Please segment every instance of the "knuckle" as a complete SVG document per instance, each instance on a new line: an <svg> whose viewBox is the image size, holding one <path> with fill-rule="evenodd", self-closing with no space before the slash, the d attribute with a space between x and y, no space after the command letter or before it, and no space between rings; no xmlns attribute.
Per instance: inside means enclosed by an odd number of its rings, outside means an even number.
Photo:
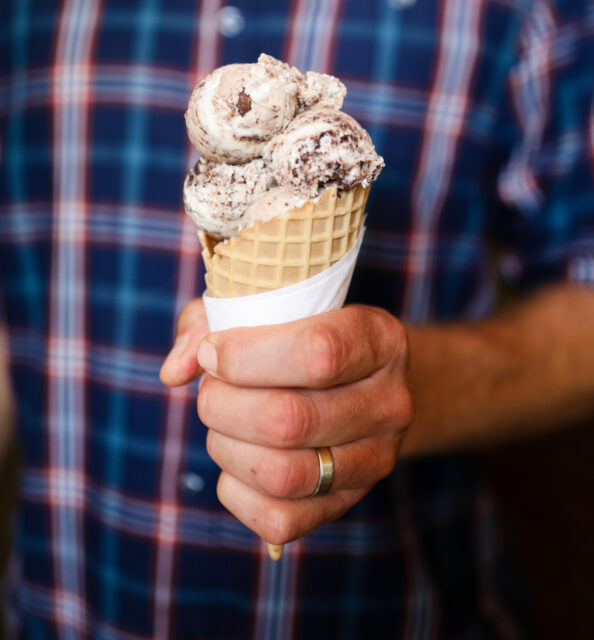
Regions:
<svg viewBox="0 0 594 640"><path fill-rule="evenodd" d="M381 479L388 477L392 472L396 464L397 454L395 448L388 446L382 446L376 457L377 464L378 478Z"/></svg>
<svg viewBox="0 0 594 640"><path fill-rule="evenodd" d="M394 315L385 309L374 307L375 317L375 330L388 338L387 341L390 345L392 349L396 348L401 349L407 342L407 333L404 324Z"/></svg>
<svg viewBox="0 0 594 640"><path fill-rule="evenodd" d="M379 366L385 366L393 357L399 338L402 325L392 314L382 308L356 305L351 308L353 316L353 323L365 346L366 351L370 354L373 361Z"/></svg>
<svg viewBox="0 0 594 640"><path fill-rule="evenodd" d="M276 497L283 498L296 498L302 495L307 479L307 471L301 463L292 456L285 453L280 453L276 458L275 462L270 466L270 473L266 478L266 487L270 494Z"/></svg>
<svg viewBox="0 0 594 640"><path fill-rule="evenodd" d="M274 508L269 511L265 527L264 536L269 543L276 544L285 544L293 540L298 537L298 524L294 516L290 513L280 508Z"/></svg>
<svg viewBox="0 0 594 640"><path fill-rule="evenodd" d="M333 517L334 519L339 518L346 514L348 512L352 505L341 492L337 492L339 493L334 494L334 510Z"/></svg>
<svg viewBox="0 0 594 640"><path fill-rule="evenodd" d="M408 334L404 325L395 317L391 316L391 322L389 328L395 353L401 358L408 355Z"/></svg>
<svg viewBox="0 0 594 640"><path fill-rule="evenodd" d="M345 358L343 341L338 330L333 326L326 322L317 324L310 340L307 359L308 367L308 373L313 383L323 383L339 377L342 372L344 366Z"/></svg>
<svg viewBox="0 0 594 640"><path fill-rule="evenodd" d="M216 448L214 442L213 431L210 429L208 429L206 437L206 449L208 454L211 459L215 460L216 456Z"/></svg>
<svg viewBox="0 0 594 640"><path fill-rule="evenodd" d="M220 503L224 503L223 483L224 473L220 473L218 479L217 478L216 492L218 499L222 502Z"/></svg>
<svg viewBox="0 0 594 640"><path fill-rule="evenodd" d="M298 446L306 442L311 429L312 419L311 412L308 408L309 404L304 401L304 396L293 391L277 393L275 400L268 403L268 416L267 423L270 433L278 446L287 448Z"/></svg>
<svg viewBox="0 0 594 640"><path fill-rule="evenodd" d="M401 395L400 406L400 414L402 422L407 426L411 424L414 418L415 414L415 410L413 398L411 393L408 389L404 389Z"/></svg>
<svg viewBox="0 0 594 640"><path fill-rule="evenodd" d="M373 324L373 313L377 309L363 305L350 305L343 310L349 315L349 324L358 331L364 331L365 329ZM384 309L378 308L377 311L381 314L386 313Z"/></svg>
<svg viewBox="0 0 594 640"><path fill-rule="evenodd" d="M414 416L414 404L412 395L407 387L403 386L397 386L389 396L382 401L378 402L378 410L377 418L379 422L384 424L393 430L395 427L398 431L409 426L413 420Z"/></svg>

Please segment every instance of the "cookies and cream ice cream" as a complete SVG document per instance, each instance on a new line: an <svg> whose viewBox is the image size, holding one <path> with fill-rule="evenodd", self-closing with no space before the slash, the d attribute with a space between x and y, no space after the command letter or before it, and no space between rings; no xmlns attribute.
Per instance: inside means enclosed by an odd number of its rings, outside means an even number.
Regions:
<svg viewBox="0 0 594 640"><path fill-rule="evenodd" d="M346 91L344 85L334 77L309 71L304 77L296 68L263 53L255 64L231 64L218 68L196 86L191 96L186 114L187 129L191 141L204 158L227 163L244 163L259 156L266 142L286 127L298 112L314 105L330 106L340 110Z"/></svg>
<svg viewBox="0 0 594 640"><path fill-rule="evenodd" d="M206 229L213 238L222 239L237 235L242 227L246 225L243 217L250 205L268 192L275 184L270 166L260 157L244 164L235 165L215 162L201 158L186 177L183 190L185 210L199 229Z"/></svg>
<svg viewBox="0 0 594 640"><path fill-rule="evenodd" d="M317 198L330 186L335 187L339 195L358 185L366 187L376 178L384 163L376 153L369 135L354 119L340 110L346 93L346 87L335 77L310 71L303 74L296 68L262 53L255 64L231 64L218 68L200 82L192 93L186 114L186 123L190 139L202 157L187 177L184 186L184 208L201 230L218 240L238 235L242 229L264 222L290 208L298 207Z"/></svg>
<svg viewBox="0 0 594 640"><path fill-rule="evenodd" d="M281 134L274 137L264 149L263 156L268 162L277 184L300 195L306 199L312 199L318 196L321 189L331 184L337 187L339 192L348 191L357 184L366 186L373 181L383 166L383 159L376 154L370 136L352 117L343 112L328 108L312 108L297 115Z"/></svg>
<svg viewBox="0 0 594 640"><path fill-rule="evenodd" d="M287 189L280 187L274 187L252 202L245 212L242 222L243 228L248 228L253 226L259 222L266 222L288 210L297 208L304 204L303 197Z"/></svg>

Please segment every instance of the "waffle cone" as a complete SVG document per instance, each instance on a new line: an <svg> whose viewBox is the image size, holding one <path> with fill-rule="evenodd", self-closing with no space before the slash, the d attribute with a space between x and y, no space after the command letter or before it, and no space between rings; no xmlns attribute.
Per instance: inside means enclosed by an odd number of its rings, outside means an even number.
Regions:
<svg viewBox="0 0 594 640"><path fill-rule="evenodd" d="M369 189L359 185L338 197L336 187L327 188L317 201L305 203L302 207L289 210L269 221L241 230L239 237L233 237L225 241L217 241L203 232L199 232L206 272L206 284L209 295L220 298L239 297L277 289L305 280L325 270L337 262L349 251L356 241L361 227Z"/></svg>

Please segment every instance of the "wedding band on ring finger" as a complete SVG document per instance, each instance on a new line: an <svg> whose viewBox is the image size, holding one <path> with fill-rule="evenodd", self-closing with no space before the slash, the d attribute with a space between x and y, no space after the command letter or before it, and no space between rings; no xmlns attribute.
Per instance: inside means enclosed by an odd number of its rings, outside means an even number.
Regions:
<svg viewBox="0 0 594 640"><path fill-rule="evenodd" d="M334 478L334 465L330 447L316 447L315 450L318 456L319 468L319 478L317 486L311 497L313 497L326 495L330 491Z"/></svg>

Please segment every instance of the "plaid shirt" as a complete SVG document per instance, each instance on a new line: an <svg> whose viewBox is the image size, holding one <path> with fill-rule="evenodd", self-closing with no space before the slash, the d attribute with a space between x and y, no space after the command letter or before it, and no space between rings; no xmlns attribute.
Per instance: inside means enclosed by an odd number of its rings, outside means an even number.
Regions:
<svg viewBox="0 0 594 640"><path fill-rule="evenodd" d="M491 504L466 457L400 461L393 475L341 519L288 546L281 563L269 562L263 542L219 506L215 493L218 470L205 453L205 432L194 411L196 388L166 389L158 380L159 367L171 344L176 313L203 288L203 271L195 230L182 208L182 181L195 156L186 137L183 114L193 84L219 64L255 60L262 49L299 67L338 74L349 88L345 108L368 129L387 164L369 200L368 228L350 300L379 305L412 322L481 317L493 307L496 279L501 275L524 290L565 278L594 282L594 228L592 88L594 9L588 1L512 0L326 0L237 0L235 8L217 0L6 0L0 4L0 275L23 455L21 498L8 591L13 637L114 640L359 638L448 639L517 638L510 584L499 555Z"/></svg>

